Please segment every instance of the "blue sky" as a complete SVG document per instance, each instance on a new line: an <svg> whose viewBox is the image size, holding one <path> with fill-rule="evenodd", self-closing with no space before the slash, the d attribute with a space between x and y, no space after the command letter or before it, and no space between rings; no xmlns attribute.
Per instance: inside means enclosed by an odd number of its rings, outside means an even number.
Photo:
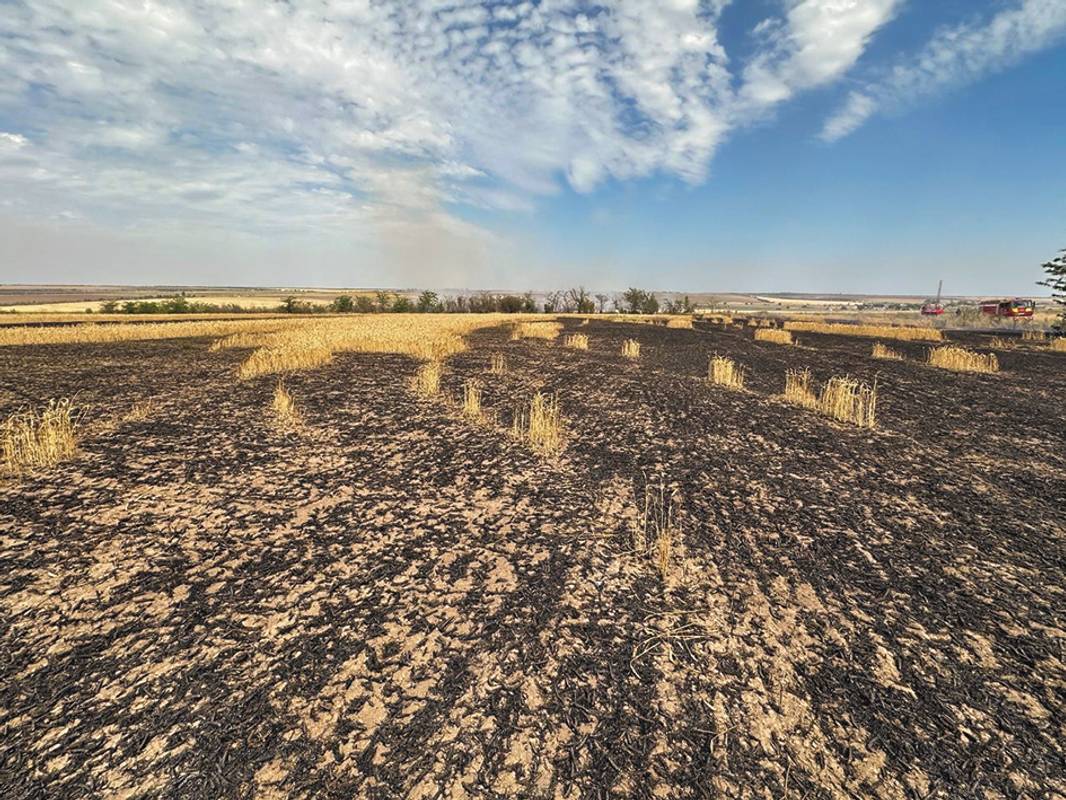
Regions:
<svg viewBox="0 0 1066 800"><path fill-rule="evenodd" d="M0 0L0 282L148 283L543 288L580 283L607 290L635 284L663 290L927 293L943 278L949 294L1032 294L1041 263L1066 243L1066 0L657 0L485 3L472 0L309 0L251 6L233 0Z"/></svg>

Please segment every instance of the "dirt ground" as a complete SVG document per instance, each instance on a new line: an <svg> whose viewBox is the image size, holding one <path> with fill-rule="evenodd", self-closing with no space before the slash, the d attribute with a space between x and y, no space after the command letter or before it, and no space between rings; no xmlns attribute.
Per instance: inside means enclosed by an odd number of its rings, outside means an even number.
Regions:
<svg viewBox="0 0 1066 800"><path fill-rule="evenodd" d="M417 365L401 356L342 354L330 365L285 379L305 422L299 430L280 430L267 414L275 379L234 380L242 350L207 351L207 340L0 349L0 414L55 396L75 396L85 410L80 457L0 489L0 796L7 798L868 798L1066 798L1066 355L1024 350L1004 352L998 375L961 375L869 358L870 341L800 333L797 348L755 342L747 331L681 330L593 321L588 352L541 341L510 341L504 329L483 330L446 367L447 393L477 377L497 424L471 422L445 402L417 399L406 386ZM807 366L821 379L846 373L878 383L879 429L848 428L777 400L785 369ZM557 392L567 423L567 447L556 460L537 456L507 433L514 408L538 389ZM638 549L648 488L672 496L678 527L666 579ZM707 359L717 351L749 368L749 392L734 392L704 383ZM643 344L637 362L617 355L630 336ZM135 404L150 400L147 419L122 420ZM506 374L488 374L495 351L507 356ZM900 344L915 359L924 346Z"/></svg>

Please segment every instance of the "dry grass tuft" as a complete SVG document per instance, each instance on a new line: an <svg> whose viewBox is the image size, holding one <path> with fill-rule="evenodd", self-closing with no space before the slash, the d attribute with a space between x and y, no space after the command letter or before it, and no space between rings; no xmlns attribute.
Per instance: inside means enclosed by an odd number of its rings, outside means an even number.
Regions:
<svg viewBox="0 0 1066 800"><path fill-rule="evenodd" d="M569 348L583 350L588 350L588 345L589 343L588 336L584 334L573 334L564 338L564 345Z"/></svg>
<svg viewBox="0 0 1066 800"><path fill-rule="evenodd" d="M41 412L31 408L11 415L0 426L0 466L4 472L18 476L37 468L50 467L73 455L77 450L73 402L68 399L50 401Z"/></svg>
<svg viewBox="0 0 1066 800"><path fill-rule="evenodd" d="M743 389L745 384L745 372L743 368L738 366L731 358L715 355L710 359L708 370L708 379L715 384L738 390Z"/></svg>
<svg viewBox="0 0 1066 800"><path fill-rule="evenodd" d="M135 403L127 413L122 418L123 422L140 422L145 421L154 416L157 409L156 401L152 398Z"/></svg>
<svg viewBox="0 0 1066 800"><path fill-rule="evenodd" d="M1023 330L1021 337L1022 341L1045 342L1048 340L1048 336L1045 331L1036 329L1038 330Z"/></svg>
<svg viewBox="0 0 1066 800"><path fill-rule="evenodd" d="M1066 337L1060 337L1051 341L1050 350L1056 352L1066 352Z"/></svg>
<svg viewBox="0 0 1066 800"><path fill-rule="evenodd" d="M293 428L299 425L300 417L292 397L280 379L276 384L273 396L272 405L275 421L281 428Z"/></svg>
<svg viewBox="0 0 1066 800"><path fill-rule="evenodd" d="M503 353L496 353L491 356L490 363L490 373L499 375L506 373L506 359Z"/></svg>
<svg viewBox="0 0 1066 800"><path fill-rule="evenodd" d="M959 372L994 373L999 371L998 359L995 354L986 354L976 353L957 346L944 346L931 349L928 356L928 363L932 366Z"/></svg>
<svg viewBox="0 0 1066 800"><path fill-rule="evenodd" d="M988 346L994 349L1009 350L1016 350L1019 346L1019 342L1013 339L1008 339L1001 337L993 337L990 341Z"/></svg>
<svg viewBox="0 0 1066 800"><path fill-rule="evenodd" d="M812 376L809 369L802 370L787 370L786 375L785 388L783 396L786 401L808 408L817 408L817 398L814 392Z"/></svg>
<svg viewBox="0 0 1066 800"><path fill-rule="evenodd" d="M632 339L628 339L623 342L621 350L621 355L628 358L639 358L641 350L641 344L636 340Z"/></svg>
<svg viewBox="0 0 1066 800"><path fill-rule="evenodd" d="M421 365L412 380L412 389L417 395L427 398L435 397L439 394L442 366L439 361L430 361Z"/></svg>
<svg viewBox="0 0 1066 800"><path fill-rule="evenodd" d="M943 341L942 332L934 328L915 327L899 327L884 325L870 325L797 321L785 322L785 330L861 337L913 341Z"/></svg>
<svg viewBox="0 0 1066 800"><path fill-rule="evenodd" d="M463 386L462 413L469 418L478 419L482 418L481 388L477 382L473 380L467 380Z"/></svg>
<svg viewBox="0 0 1066 800"><path fill-rule="evenodd" d="M821 413L836 420L874 429L876 425L877 388L846 376L830 378L816 396L811 374L808 369L786 371L786 383L783 397L786 401Z"/></svg>
<svg viewBox="0 0 1066 800"><path fill-rule="evenodd" d="M517 340L529 338L551 340L557 338L562 328L562 324L556 321L523 321L515 324L512 329L511 340Z"/></svg>
<svg viewBox="0 0 1066 800"><path fill-rule="evenodd" d="M520 410L515 415L512 431L516 437L528 442L537 451L546 455L554 455L562 450L564 443L563 423L557 395L548 396L538 392L532 397L528 411Z"/></svg>
<svg viewBox="0 0 1066 800"><path fill-rule="evenodd" d="M674 317L667 320L666 327L678 329L693 329L693 320L689 317Z"/></svg>
<svg viewBox="0 0 1066 800"><path fill-rule="evenodd" d="M848 377L833 377L825 384L818 398L817 408L822 413L834 419L866 428L876 428L877 384L872 387Z"/></svg>
<svg viewBox="0 0 1066 800"><path fill-rule="evenodd" d="M664 479L656 485L649 483L645 486L644 508L642 524L634 542L635 549L642 554L647 553L650 547L650 555L661 578L665 582L670 571L673 555L680 542L681 533L678 520L679 503L677 490L668 493Z"/></svg>
<svg viewBox="0 0 1066 800"><path fill-rule="evenodd" d="M787 330L773 329L755 329L754 336L755 341L764 341L777 344L790 345L794 343L791 332Z"/></svg>
<svg viewBox="0 0 1066 800"><path fill-rule="evenodd" d="M902 353L887 346L879 342L873 344L872 353L872 357L877 359L888 360L903 361L904 357Z"/></svg>

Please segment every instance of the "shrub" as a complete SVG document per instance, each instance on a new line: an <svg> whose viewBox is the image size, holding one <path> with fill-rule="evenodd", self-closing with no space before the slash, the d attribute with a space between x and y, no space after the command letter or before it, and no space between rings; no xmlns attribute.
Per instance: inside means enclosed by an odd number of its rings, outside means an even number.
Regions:
<svg viewBox="0 0 1066 800"><path fill-rule="evenodd" d="M631 339L627 339L622 343L621 353L624 357L631 358L639 358L641 350L641 345L637 340Z"/></svg>
<svg viewBox="0 0 1066 800"><path fill-rule="evenodd" d="M928 363L932 366L959 372L995 373L999 371L998 360L994 353L984 354L973 352L957 346L944 346L931 349L928 356Z"/></svg>

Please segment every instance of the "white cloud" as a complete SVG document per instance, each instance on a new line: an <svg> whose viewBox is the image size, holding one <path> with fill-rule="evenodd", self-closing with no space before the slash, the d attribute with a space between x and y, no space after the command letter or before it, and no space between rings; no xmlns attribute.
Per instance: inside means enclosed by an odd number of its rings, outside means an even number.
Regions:
<svg viewBox="0 0 1066 800"><path fill-rule="evenodd" d="M848 135L859 127L877 111L877 102L863 93L852 91L849 95L845 103L825 124L820 138L826 141L834 141Z"/></svg>
<svg viewBox="0 0 1066 800"><path fill-rule="evenodd" d="M916 56L899 62L879 79L866 84L861 91L852 93L843 107L826 122L821 133L822 140L834 141L848 135L881 109L901 107L949 87L971 82L988 73L1008 67L1029 54L1048 47L1066 34L1066 0L1021 0L986 20L972 21L939 30Z"/></svg>
<svg viewBox="0 0 1066 800"><path fill-rule="evenodd" d="M276 236L295 231L387 238L425 226L418 252L433 238L463 254L483 251L495 238L460 219L460 206L522 212L564 186L587 193L604 184L662 173L693 184L705 180L715 151L730 131L801 91L837 80L857 62L875 31L894 16L901 0L782 0L782 16L759 27L757 52L744 65L734 66L718 38L719 19L729 0L543 0L504 5L473 0L303 0L299 3L248 4L245 0L17 0L0 4L0 119L18 121L17 129L0 135L0 180L43 216L65 210L115 228L179 224Z"/></svg>
<svg viewBox="0 0 1066 800"><path fill-rule="evenodd" d="M755 113L788 99L798 92L827 84L839 78L855 65L876 32L895 17L902 5L902 0L789 0L787 13L783 19L766 20L756 29L767 45L744 70L744 81L741 91L741 108Z"/></svg>

